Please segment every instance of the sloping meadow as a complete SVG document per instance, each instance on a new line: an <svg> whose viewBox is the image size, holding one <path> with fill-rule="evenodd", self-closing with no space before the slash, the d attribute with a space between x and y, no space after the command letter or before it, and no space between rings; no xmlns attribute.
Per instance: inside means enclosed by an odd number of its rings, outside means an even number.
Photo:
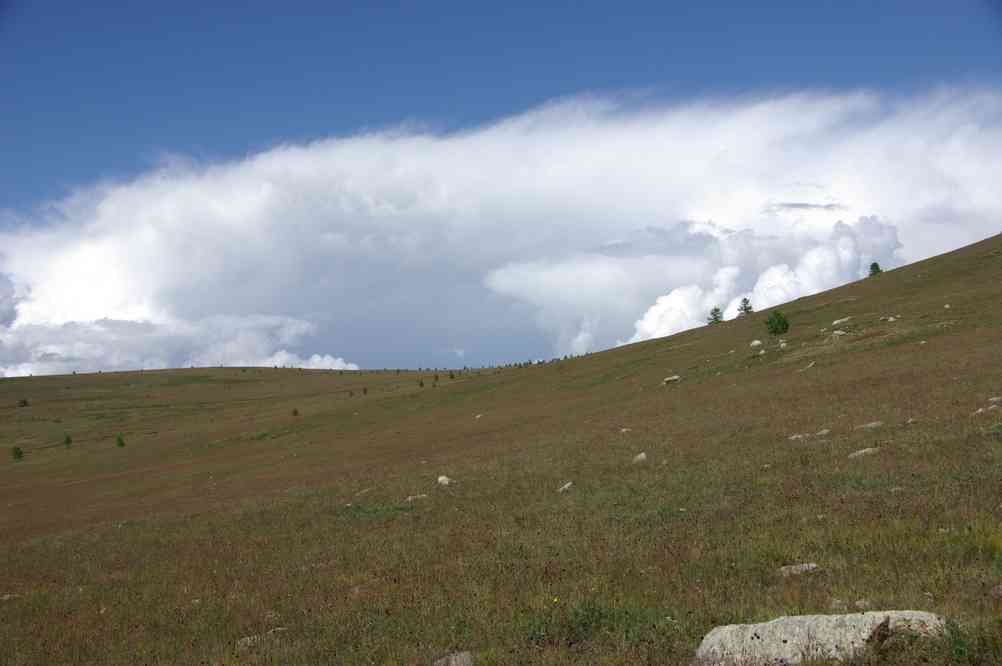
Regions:
<svg viewBox="0 0 1002 666"><path fill-rule="evenodd" d="M914 643L862 663L1001 663L1002 650L1002 399L1002 281L1002 239L995 237L966 249L781 306L791 330L777 338L766 333L766 313L576 359L526 367L439 372L337 372L232 368L31 378L0 381L0 438L25 454L0 464L0 551L0 658L5 663L429 663L450 652L471 651L476 664L687 663L705 633L719 624L758 622L784 615L890 608L930 610L951 620L946 641ZM802 574L784 576L780 568L805 563Z"/></svg>

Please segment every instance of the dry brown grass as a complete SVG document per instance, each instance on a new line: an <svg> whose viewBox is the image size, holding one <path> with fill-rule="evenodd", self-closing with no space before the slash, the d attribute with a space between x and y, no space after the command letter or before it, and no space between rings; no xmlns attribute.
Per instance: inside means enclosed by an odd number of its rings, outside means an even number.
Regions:
<svg viewBox="0 0 1002 666"><path fill-rule="evenodd" d="M0 551L0 661L7 663L425 663L453 649L470 649L481 663L685 663L706 631L719 623L763 621L782 614L828 612L833 600L869 599L876 608L917 608L945 614L959 624L946 643L915 646L888 663L1002 664L1002 604L988 593L1002 578L1002 446L994 434L1002 409L971 416L1002 390L1002 239L997 237L958 252L782 306L792 325L784 352L769 339L760 358L747 345L752 338L766 339L763 314L574 360L529 368L441 375L436 389L430 373L204 369L0 380L0 431L6 459L0 466ZM821 573L783 580L776 568L805 560L820 563ZM819 330L850 314L849 335L833 341ZM282 627L247 650L237 651L237 640ZM790 442L789 435L824 429L831 435ZM849 460L849 452L880 446L874 456ZM854 427L877 419L886 425L871 432ZM661 378L678 373L682 382L662 388ZM434 483L440 473L458 480L446 488ZM26 452L20 463L8 456L13 445ZM644 450L647 464L630 464Z"/></svg>

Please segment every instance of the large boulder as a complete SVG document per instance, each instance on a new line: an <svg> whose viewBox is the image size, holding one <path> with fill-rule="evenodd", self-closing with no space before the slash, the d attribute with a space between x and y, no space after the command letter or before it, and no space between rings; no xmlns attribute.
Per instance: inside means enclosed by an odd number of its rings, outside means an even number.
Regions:
<svg viewBox="0 0 1002 666"><path fill-rule="evenodd" d="M877 649L892 636L906 634L933 637L943 636L946 622L940 617L929 612L907 610L899 611L890 610L849 614L789 616L758 624L730 625L715 628L706 635L698 648L694 664L701 666L792 666L810 660L850 660L860 656L869 648Z"/></svg>

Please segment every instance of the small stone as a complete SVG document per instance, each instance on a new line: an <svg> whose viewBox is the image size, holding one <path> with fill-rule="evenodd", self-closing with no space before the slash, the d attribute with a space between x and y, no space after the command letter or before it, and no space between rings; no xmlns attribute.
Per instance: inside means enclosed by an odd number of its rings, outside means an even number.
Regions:
<svg viewBox="0 0 1002 666"><path fill-rule="evenodd" d="M647 457L645 452L641 452L635 456L632 460L632 464L639 464L643 463L647 461Z"/></svg>
<svg viewBox="0 0 1002 666"><path fill-rule="evenodd" d="M879 428L883 426L883 421L873 421L868 423L856 426L855 430L871 430Z"/></svg>
<svg viewBox="0 0 1002 666"><path fill-rule="evenodd" d="M856 451L848 455L848 459L853 459L862 457L872 455L880 451L880 447L871 447Z"/></svg>
<svg viewBox="0 0 1002 666"><path fill-rule="evenodd" d="M997 396L993 397L990 397L988 400L989 403L1002 403L1002 396Z"/></svg>
<svg viewBox="0 0 1002 666"><path fill-rule="evenodd" d="M676 383L681 380L681 376L677 375L673 375L663 379L663 385L667 385L672 383Z"/></svg>
<svg viewBox="0 0 1002 666"><path fill-rule="evenodd" d="M973 415L971 416L976 416L978 415L986 412L985 408L981 407L983 408L979 408L971 414Z"/></svg>
<svg viewBox="0 0 1002 666"><path fill-rule="evenodd" d="M897 494L903 492L904 492L905 488L901 486L894 486L889 489L889 492L893 494Z"/></svg>
<svg viewBox="0 0 1002 666"><path fill-rule="evenodd" d="M836 337L847 335L846 331L836 329L838 330L832 330L832 335Z"/></svg>
<svg viewBox="0 0 1002 666"><path fill-rule="evenodd" d="M826 429L819 430L815 435L815 436L819 437L823 437L828 435L829 433L830 435L831 430L826 428Z"/></svg>
<svg viewBox="0 0 1002 666"><path fill-rule="evenodd" d="M427 498L429 496L426 494L419 494L415 495L411 495L407 497L405 501L408 502L412 502L421 499Z"/></svg>
<svg viewBox="0 0 1002 666"><path fill-rule="evenodd" d="M944 309L950 309L951 307L951 305L949 304L945 304L944 307Z"/></svg>
<svg viewBox="0 0 1002 666"><path fill-rule="evenodd" d="M9 593L1 596L0 597L0 601L8 601L16 599L20 597L20 595L18 594Z"/></svg>
<svg viewBox="0 0 1002 666"><path fill-rule="evenodd" d="M631 432L631 430L630 428L622 427L624 428L620 428L620 433L624 433L623 434Z"/></svg>
<svg viewBox="0 0 1002 666"><path fill-rule="evenodd" d="M445 486L452 484L454 480L444 475L440 475L437 480L438 485Z"/></svg>
<svg viewBox="0 0 1002 666"><path fill-rule="evenodd" d="M481 419L483 415L481 414L477 414L474 416L475 420L477 420Z"/></svg>
<svg viewBox="0 0 1002 666"><path fill-rule="evenodd" d="M263 634L247 636L236 641L235 647L237 652L245 652L255 647L267 638L273 637L275 635L287 631L286 627L278 627Z"/></svg>
<svg viewBox="0 0 1002 666"><path fill-rule="evenodd" d="M847 322L851 320L853 318L850 316L842 318L838 319L837 319L832 322L832 327L836 327Z"/></svg>
<svg viewBox="0 0 1002 666"><path fill-rule="evenodd" d="M802 564L787 565L779 568L779 572L783 577L787 577L812 573L820 571L820 567L815 563L800 563Z"/></svg>
<svg viewBox="0 0 1002 666"><path fill-rule="evenodd" d="M567 491L572 487L573 483L573 482L570 481L559 487L557 492L559 493L563 493Z"/></svg>
<svg viewBox="0 0 1002 666"><path fill-rule="evenodd" d="M766 351L763 349L759 351L758 355L760 356L765 355Z"/></svg>
<svg viewBox="0 0 1002 666"><path fill-rule="evenodd" d="M782 342L781 344L780 342L779 348L782 350L787 348L787 344L786 342Z"/></svg>
<svg viewBox="0 0 1002 666"><path fill-rule="evenodd" d="M755 348L761 346L762 344L761 340L756 339L752 341L749 344L750 347Z"/></svg>
<svg viewBox="0 0 1002 666"><path fill-rule="evenodd" d="M927 344L927 341L925 340L921 340L919 343L919 345L923 345Z"/></svg>
<svg viewBox="0 0 1002 666"><path fill-rule="evenodd" d="M796 441L804 439L804 438L809 436L809 435L798 433L792 435L787 438L791 441Z"/></svg>
<svg viewBox="0 0 1002 666"><path fill-rule="evenodd" d="M473 666L473 657L471 653L467 651L450 654L437 660L433 664L433 666Z"/></svg>

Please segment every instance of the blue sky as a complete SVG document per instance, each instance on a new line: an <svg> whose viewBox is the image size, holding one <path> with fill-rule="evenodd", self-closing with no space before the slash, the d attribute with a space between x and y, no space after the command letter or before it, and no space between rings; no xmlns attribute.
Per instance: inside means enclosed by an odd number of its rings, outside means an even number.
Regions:
<svg viewBox="0 0 1002 666"><path fill-rule="evenodd" d="M490 364L589 352L698 327L714 305L731 317L744 296L761 309L860 278L872 260L891 268L999 233L1002 215L996 172L1002 149L1002 6L997 2L568 3L563 5L410 3L404 9L375 3L228 3L73 3L0 1L0 375L223 364L328 367L437 367Z"/></svg>
<svg viewBox="0 0 1002 666"><path fill-rule="evenodd" d="M645 95L670 99L710 93L744 93L810 87L910 90L933 83L997 80L1002 76L1002 21L998 3L972 1L843 2L429 3L253 2L233 3L37 2L12 1L0 20L0 149L0 206L21 208L66 194L68 189L100 179L130 177L173 152L210 158L238 156L282 142L314 139L405 122L456 129L512 114L555 98L589 92Z"/></svg>

